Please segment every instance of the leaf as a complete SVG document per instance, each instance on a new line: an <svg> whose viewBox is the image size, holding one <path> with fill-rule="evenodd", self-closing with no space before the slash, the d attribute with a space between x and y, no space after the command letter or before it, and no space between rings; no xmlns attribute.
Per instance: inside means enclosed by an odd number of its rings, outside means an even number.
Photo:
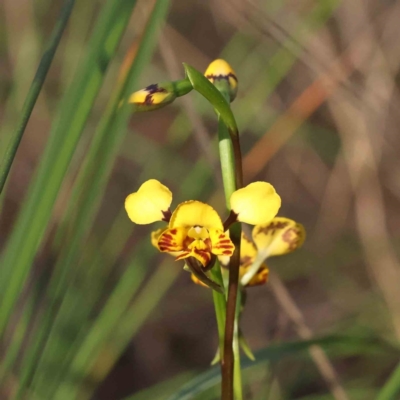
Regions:
<svg viewBox="0 0 400 400"><path fill-rule="evenodd" d="M276 344L272 344L268 347L260 351L256 352L256 361L254 362L247 360L244 361L242 370L269 362L269 361L278 360L286 356L295 354L302 351L306 351L311 345L319 345L325 349L335 346L350 346L355 352L374 351L378 349L383 350L392 351L395 349L384 341L379 341L375 338L366 337L368 338L336 337L331 336L305 341L298 341ZM200 375L185 385L167 400L188 400L193 399L198 395L206 390L221 382L220 367L213 367L206 372ZM392 398L384 398L387 400Z"/></svg>
<svg viewBox="0 0 400 400"><path fill-rule="evenodd" d="M53 59L75 3L75 0L65 0L58 19L50 37L44 53L42 57L30 87L20 114L19 122L2 161L0 165L0 193L2 192L13 161L31 114L44 82Z"/></svg>
<svg viewBox="0 0 400 400"><path fill-rule="evenodd" d="M376 399L377 400L396 400L399 398L400 390L400 362L396 367L395 369L379 393Z"/></svg>
<svg viewBox="0 0 400 400"><path fill-rule="evenodd" d="M237 132L238 128L233 114L229 105L223 96L213 84L202 74L193 67L185 63L183 63L187 76L191 82L194 89L198 92L210 102L219 114L221 118L230 131Z"/></svg>

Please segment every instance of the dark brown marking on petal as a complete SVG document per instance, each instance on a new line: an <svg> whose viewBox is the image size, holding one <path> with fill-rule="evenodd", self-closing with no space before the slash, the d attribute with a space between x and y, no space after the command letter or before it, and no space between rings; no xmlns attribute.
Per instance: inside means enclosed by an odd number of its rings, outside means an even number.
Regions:
<svg viewBox="0 0 400 400"><path fill-rule="evenodd" d="M175 259L175 261L179 261L179 260L187 258L190 253L191 252L185 251L183 252L178 256Z"/></svg>
<svg viewBox="0 0 400 400"><path fill-rule="evenodd" d="M272 222L266 226L262 228L259 228L258 231L260 233L270 234L273 235L275 234L277 230L284 229L290 223L286 222L276 221L278 222Z"/></svg>
<svg viewBox="0 0 400 400"><path fill-rule="evenodd" d="M296 228L289 228L282 236L282 240L288 244L291 251L295 250L299 245L301 240L301 232Z"/></svg>
<svg viewBox="0 0 400 400"><path fill-rule="evenodd" d="M152 105L154 100L153 99L153 94L156 93L162 93L167 92L167 90L163 88L158 87L158 84L153 84L148 86L144 89L144 90L148 92L143 103L146 105Z"/></svg>
<svg viewBox="0 0 400 400"><path fill-rule="evenodd" d="M170 242L166 242L162 241L164 242L159 242L158 245L160 248L163 247L168 248L177 246L175 245L177 244Z"/></svg>
<svg viewBox="0 0 400 400"><path fill-rule="evenodd" d="M221 249L232 249L235 247L232 245L217 245L215 246L214 247L214 248Z"/></svg>
<svg viewBox="0 0 400 400"><path fill-rule="evenodd" d="M149 94L160 93L167 92L167 90L158 86L158 84L152 84L148 86L144 89L144 90L148 92Z"/></svg>
<svg viewBox="0 0 400 400"><path fill-rule="evenodd" d="M186 236L183 241L182 246L184 249L188 249L189 245L194 241L194 239L187 236Z"/></svg>
<svg viewBox="0 0 400 400"><path fill-rule="evenodd" d="M220 234L219 237L219 239L224 239L225 237L225 235L224 234Z"/></svg>
<svg viewBox="0 0 400 400"><path fill-rule="evenodd" d="M206 75L206 78L212 81L213 82L221 80L225 80L229 81L229 77L232 77L237 83L238 81L238 80L236 76L232 72L228 74L218 74L220 75L210 74Z"/></svg>
<svg viewBox="0 0 400 400"><path fill-rule="evenodd" d="M222 252L224 253L222 254L226 255L230 255L233 253L230 251L226 250Z"/></svg>
<svg viewBox="0 0 400 400"><path fill-rule="evenodd" d="M174 235L177 233L177 229L175 227L173 230L172 228L169 232Z"/></svg>
<svg viewBox="0 0 400 400"><path fill-rule="evenodd" d="M253 258L249 256L245 256L240 258L240 265L244 267L247 267L248 265L252 264Z"/></svg>

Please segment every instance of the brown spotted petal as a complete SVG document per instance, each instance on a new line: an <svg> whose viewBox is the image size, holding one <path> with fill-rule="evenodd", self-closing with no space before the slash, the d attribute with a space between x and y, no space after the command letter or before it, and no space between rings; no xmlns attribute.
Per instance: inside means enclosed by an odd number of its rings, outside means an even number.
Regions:
<svg viewBox="0 0 400 400"><path fill-rule="evenodd" d="M232 256L235 247L227 234L219 230L213 229L208 229L209 234L211 243L211 249L212 253L218 256Z"/></svg>
<svg viewBox="0 0 400 400"><path fill-rule="evenodd" d="M257 247L259 253L264 253L266 257L281 255L289 253L295 250L303 244L305 237L305 231L303 226L290 219L281 217L275 217L272 221L267 224L255 226L252 233L253 239Z"/></svg>
<svg viewBox="0 0 400 400"><path fill-rule="evenodd" d="M166 229L159 237L157 245L158 249L162 252L176 252L181 251L185 249L185 241L187 237L187 233L188 229L182 227L180 228Z"/></svg>
<svg viewBox="0 0 400 400"><path fill-rule="evenodd" d="M189 257L193 257L197 260L205 267L209 264L212 258L211 254L208 250L204 249L204 250L194 247L189 251L185 251L181 252L179 256L176 257L176 261L188 258Z"/></svg>

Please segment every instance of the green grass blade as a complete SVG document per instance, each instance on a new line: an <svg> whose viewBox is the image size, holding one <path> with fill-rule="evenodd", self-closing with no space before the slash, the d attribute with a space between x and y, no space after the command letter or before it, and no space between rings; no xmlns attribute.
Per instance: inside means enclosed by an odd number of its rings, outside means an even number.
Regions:
<svg viewBox="0 0 400 400"><path fill-rule="evenodd" d="M3 189L12 164L27 124L46 77L65 28L74 6L75 0L65 0L64 4L61 11L58 19L51 35L30 87L21 112L21 116L16 130L7 149L0 167L0 194Z"/></svg>
<svg viewBox="0 0 400 400"><path fill-rule="evenodd" d="M91 330L92 336L88 335L85 344L72 363L71 372L73 376L87 376L90 381L101 381L109 372L131 339L147 319L152 311L159 303L178 275L182 270L169 259L167 259L160 264L135 301L126 311L120 320L113 323L115 328L111 331L107 329L114 318L111 314L107 314L112 318L100 320L96 330ZM66 392L61 389L53 399L60 400L64 398L74 398L75 390ZM98 346L99 338L102 343L101 347ZM98 360L100 369L96 364Z"/></svg>
<svg viewBox="0 0 400 400"><path fill-rule="evenodd" d="M377 396L376 400L396 400L399 398L400 392L400 363L399 363Z"/></svg>
<svg viewBox="0 0 400 400"><path fill-rule="evenodd" d="M2 291L1 302L2 306L0 314L0 333L3 333L14 305L23 287L39 245L51 216L51 212L64 176L67 170L94 101L101 86L106 69L118 45L127 24L136 0L110 0L105 4L99 17L88 46L89 50L76 76L60 107L60 114L53 126L50 138L34 181L29 191L28 196L10 239L1 262L2 267L1 286Z"/></svg>
<svg viewBox="0 0 400 400"><path fill-rule="evenodd" d="M280 360L284 357L305 351L312 345L318 345L326 349L334 348L339 354L340 348L346 348L354 354L369 352L373 353L375 350L393 351L394 349L386 343L377 341L370 338L358 338L336 337L330 336L326 337L304 341L296 341L278 344L272 344L268 347L255 353L256 361L244 360L242 370L243 370L272 361ZM199 375L185 385L178 391L167 400L189 400L220 383L221 379L220 370L218 367L213 367L204 373Z"/></svg>
<svg viewBox="0 0 400 400"><path fill-rule="evenodd" d="M150 399L155 400L165 400L167 396L171 395L177 387L184 385L187 381L191 380L195 376L195 372L186 372L179 375L155 385L148 389L141 390L141 391L133 395L124 398L123 400L146 400Z"/></svg>
<svg viewBox="0 0 400 400"><path fill-rule="evenodd" d="M82 244L87 233L91 226L97 210L121 142L125 136L127 122L130 116L129 107L123 111L119 107L121 99L131 93L141 73L150 60L156 40L158 29L168 10L169 1L164 0L157 3L153 11L134 62L128 74L126 84L118 88L107 108L104 118L100 121L99 128L96 133L94 143L90 149L72 196L73 200L69 202L75 205L66 212L66 219L75 221L71 226L73 233L73 237L63 249L56 267L56 277L51 281L52 293L51 298L58 299L68 288L68 281L72 279L72 275L80 269L77 259ZM39 372L43 364L30 356L30 369L34 368ZM62 318L65 307L58 311L54 325L57 332L57 325L62 324ZM52 347L47 345L42 352L43 360L47 357ZM91 308L93 302L89 300L84 306ZM46 324L43 330L49 330L54 329ZM50 342L55 341L56 337L49 337ZM95 269L91 268L95 274ZM133 296L133 286L131 294Z"/></svg>

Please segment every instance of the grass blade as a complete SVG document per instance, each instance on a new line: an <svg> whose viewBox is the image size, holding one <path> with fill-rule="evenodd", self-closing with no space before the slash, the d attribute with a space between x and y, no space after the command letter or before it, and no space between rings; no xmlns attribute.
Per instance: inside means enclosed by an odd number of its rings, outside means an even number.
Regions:
<svg viewBox="0 0 400 400"><path fill-rule="evenodd" d="M394 371L389 378L379 393L376 400L395 400L399 398L400 390L400 364L398 364Z"/></svg>
<svg viewBox="0 0 400 400"><path fill-rule="evenodd" d="M34 181L29 191L27 200L19 217L2 259L2 268L1 285L2 293L1 300L2 306L0 314L0 333L4 333L5 327L14 305L22 289L47 225L51 217L51 212L61 185L94 101L103 81L104 74L128 22L136 0L110 0L105 4L99 17L88 46L89 50L82 64L70 89L66 94L60 108L60 114L53 126L50 138Z"/></svg>
<svg viewBox="0 0 400 400"><path fill-rule="evenodd" d="M66 26L74 6L75 0L65 0L58 19L49 40L30 87L21 112L21 116L16 130L7 149L0 167L0 195L3 190L4 186L16 153L33 109L42 87Z"/></svg>
<svg viewBox="0 0 400 400"><path fill-rule="evenodd" d="M373 352L378 349L388 351L394 351L386 342L377 342L368 338L333 337L331 336L305 341L298 341L276 344L272 344L267 348L255 353L256 361L245 360L243 363L243 370L272 361L279 360L286 356L292 355L306 350L313 345L318 345L326 349L337 347L337 349L349 347L351 351L356 353L369 351ZM178 391L167 400L189 400L218 384L221 380L220 369L217 367L213 367L204 373L199 375L185 385Z"/></svg>

